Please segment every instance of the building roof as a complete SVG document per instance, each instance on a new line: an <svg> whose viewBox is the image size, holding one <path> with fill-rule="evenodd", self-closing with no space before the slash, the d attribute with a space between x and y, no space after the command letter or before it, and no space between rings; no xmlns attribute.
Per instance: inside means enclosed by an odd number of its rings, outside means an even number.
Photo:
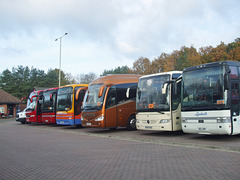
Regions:
<svg viewBox="0 0 240 180"><path fill-rule="evenodd" d="M21 102L18 98L12 95L1 89L0 90L0 104L20 104Z"/></svg>

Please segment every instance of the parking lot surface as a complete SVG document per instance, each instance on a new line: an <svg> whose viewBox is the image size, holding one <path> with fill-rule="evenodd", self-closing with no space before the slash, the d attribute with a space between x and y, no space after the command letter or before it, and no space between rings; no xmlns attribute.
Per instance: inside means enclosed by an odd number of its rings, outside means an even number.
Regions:
<svg viewBox="0 0 240 180"><path fill-rule="evenodd" d="M229 180L234 179L240 179L240 136L209 136L185 134L181 132L163 132L141 131L128 131L123 128L112 130L108 130L51 125L31 124L23 125L13 120L0 120L0 179L87 179L145 179L195 179L224 179Z"/></svg>

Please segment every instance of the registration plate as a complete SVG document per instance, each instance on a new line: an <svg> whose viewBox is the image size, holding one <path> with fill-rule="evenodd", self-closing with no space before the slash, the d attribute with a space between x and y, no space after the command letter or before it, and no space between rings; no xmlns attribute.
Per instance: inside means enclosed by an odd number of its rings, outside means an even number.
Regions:
<svg viewBox="0 0 240 180"><path fill-rule="evenodd" d="M199 129L198 127L198 131L206 131L208 129L204 128L200 127Z"/></svg>
<svg viewBox="0 0 240 180"><path fill-rule="evenodd" d="M60 124L64 124L64 121L60 121Z"/></svg>
<svg viewBox="0 0 240 180"><path fill-rule="evenodd" d="M152 126L145 126L146 129L152 129Z"/></svg>
<svg viewBox="0 0 240 180"><path fill-rule="evenodd" d="M91 125L91 123L86 123L86 125Z"/></svg>

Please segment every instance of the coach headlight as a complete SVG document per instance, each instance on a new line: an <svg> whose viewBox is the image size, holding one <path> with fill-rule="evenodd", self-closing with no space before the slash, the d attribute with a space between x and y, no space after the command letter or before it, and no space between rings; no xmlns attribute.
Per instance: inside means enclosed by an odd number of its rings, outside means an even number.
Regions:
<svg viewBox="0 0 240 180"><path fill-rule="evenodd" d="M95 121L103 121L104 119L104 115L102 113L102 115L95 119Z"/></svg>
<svg viewBox="0 0 240 180"><path fill-rule="evenodd" d="M217 123L230 123L231 121L230 117L221 117L217 118Z"/></svg>

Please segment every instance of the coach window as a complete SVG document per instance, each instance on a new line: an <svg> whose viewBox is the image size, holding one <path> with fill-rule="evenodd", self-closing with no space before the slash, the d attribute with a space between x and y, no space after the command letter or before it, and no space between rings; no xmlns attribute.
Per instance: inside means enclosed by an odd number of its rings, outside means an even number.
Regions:
<svg viewBox="0 0 240 180"><path fill-rule="evenodd" d="M117 100L117 104L119 104L127 100L126 94L128 85L126 84L120 84L118 85L117 86L117 95L118 99Z"/></svg>
<svg viewBox="0 0 240 180"><path fill-rule="evenodd" d="M238 75L239 77L238 72L238 68L234 66L231 66L229 67L231 71L230 76L231 79L238 79L239 78Z"/></svg>
<svg viewBox="0 0 240 180"><path fill-rule="evenodd" d="M116 99L117 101L116 92L116 88L117 87L114 86L110 87L110 88L108 92L106 103L106 109L116 105Z"/></svg>
<svg viewBox="0 0 240 180"><path fill-rule="evenodd" d="M232 110L233 115L239 115L240 108L240 104L239 91L239 83L232 83L231 87L232 99L232 106L233 112Z"/></svg>
<svg viewBox="0 0 240 180"><path fill-rule="evenodd" d="M81 112L81 108L84 97L86 90L87 89L83 89L80 91L78 99L76 99L77 97L76 98L76 93L78 89L83 88L81 87L75 87L75 91L74 89L75 94L74 97L75 97L74 106L75 111L74 112L75 115L79 115Z"/></svg>
<svg viewBox="0 0 240 180"><path fill-rule="evenodd" d="M137 85L133 85L135 86L131 86L129 92L129 99L135 99L136 97L137 89Z"/></svg>

